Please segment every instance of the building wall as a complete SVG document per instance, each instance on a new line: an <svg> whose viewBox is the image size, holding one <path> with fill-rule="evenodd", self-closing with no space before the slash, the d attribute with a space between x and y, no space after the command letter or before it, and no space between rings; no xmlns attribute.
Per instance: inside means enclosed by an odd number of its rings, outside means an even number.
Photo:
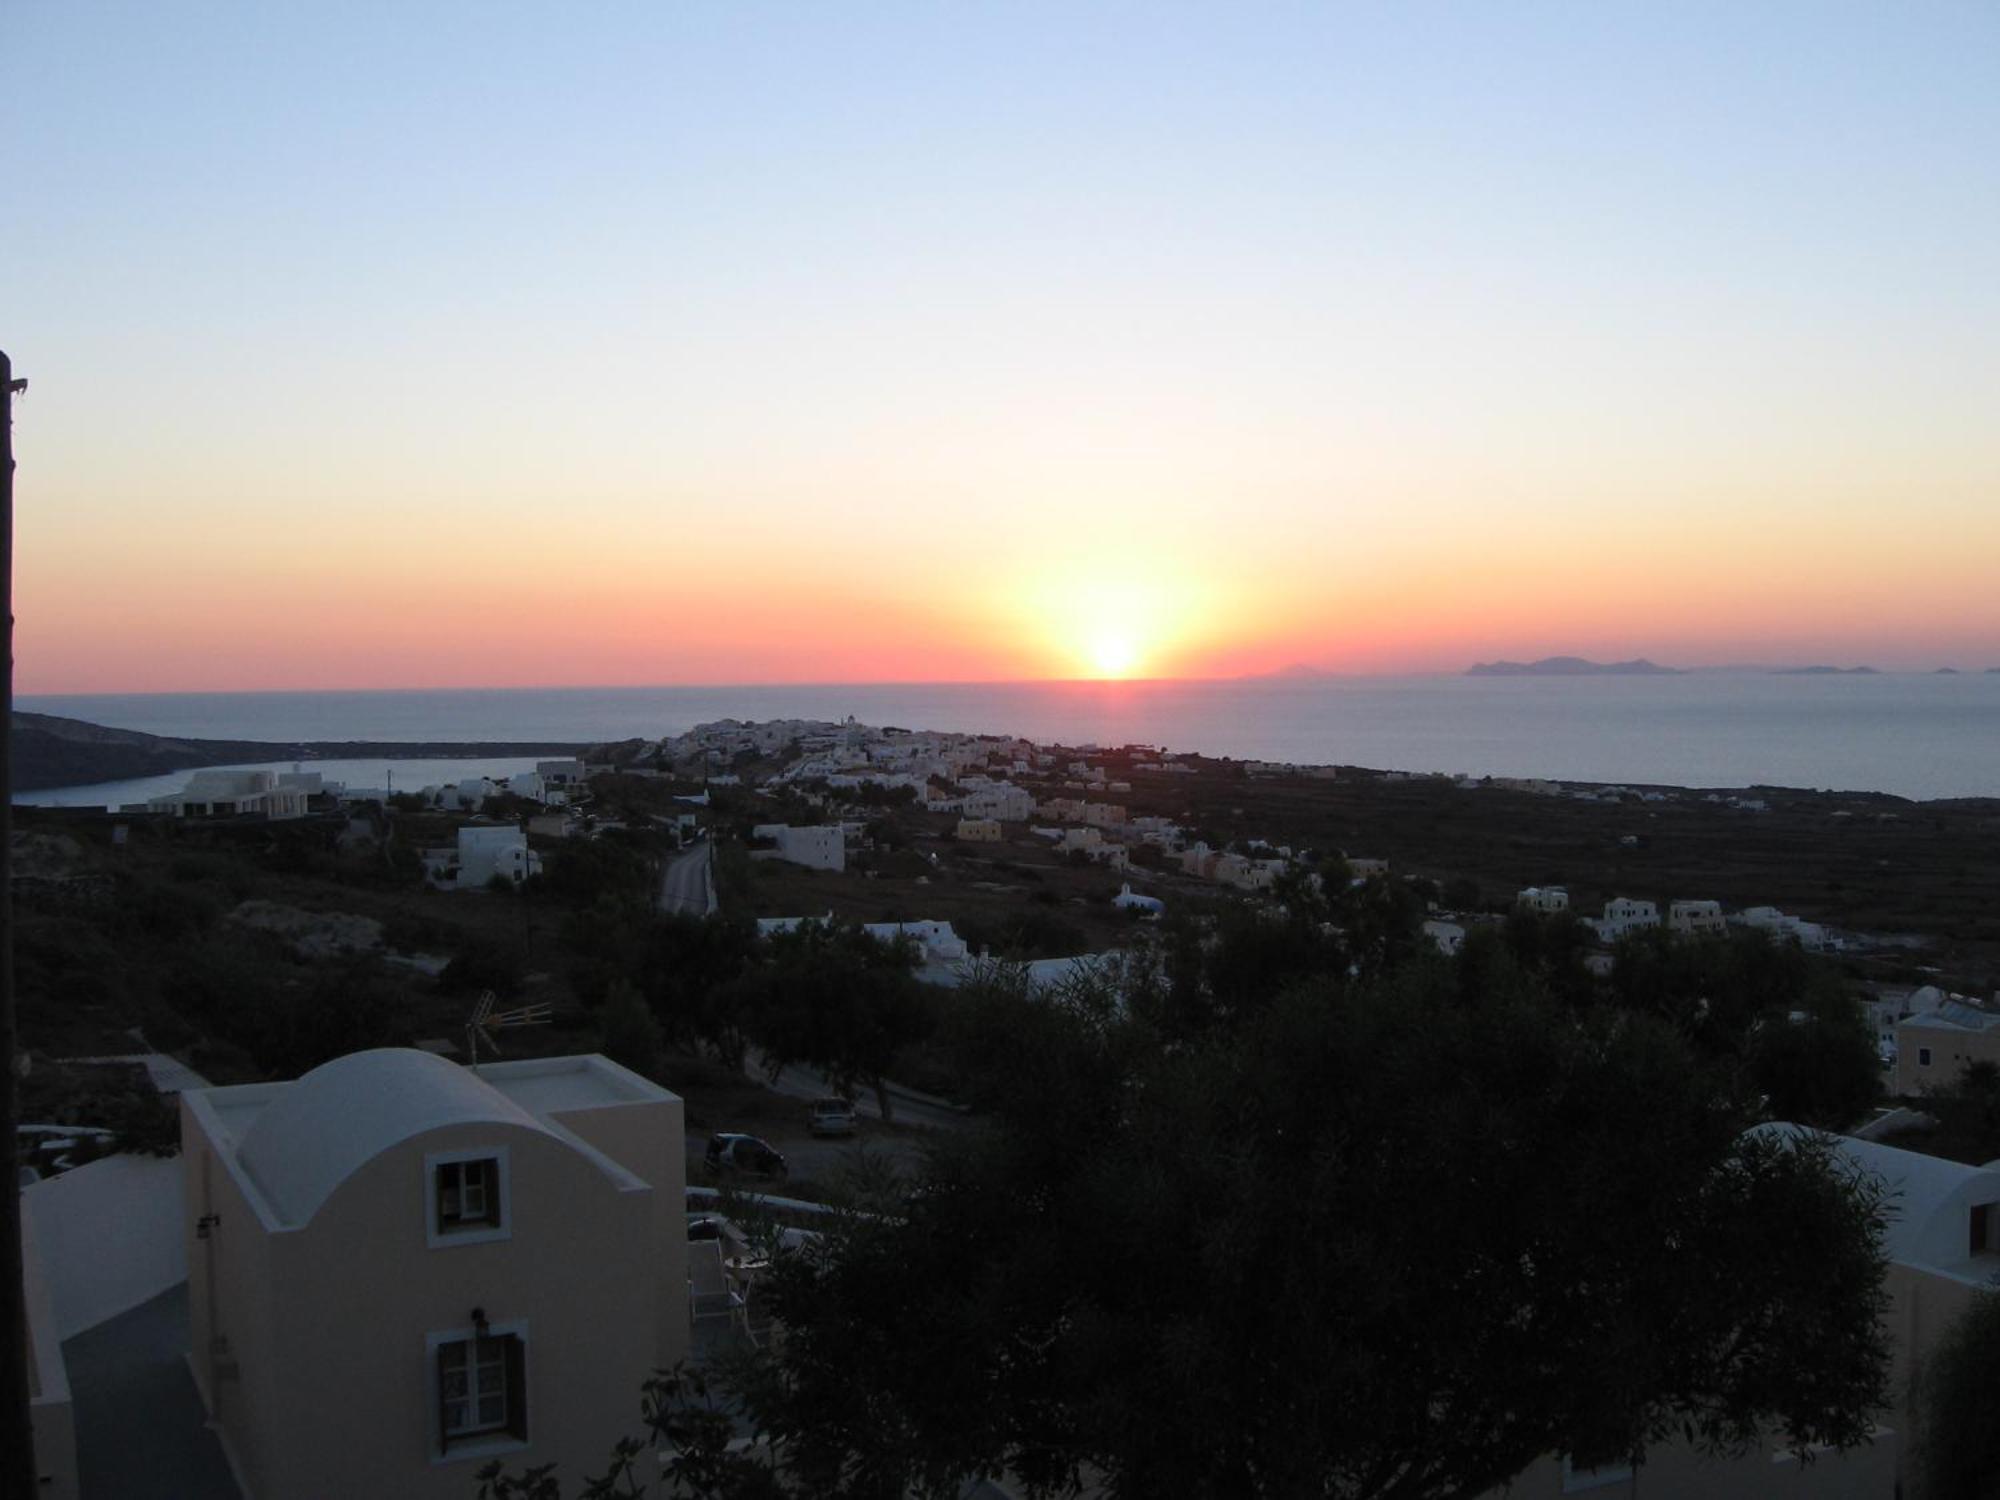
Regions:
<svg viewBox="0 0 2000 1500"><path fill-rule="evenodd" d="M288 1412L276 1402L274 1385L258 1378L274 1350L271 1235L253 1192L214 1147L187 1094L180 1100L184 1196L183 1243L189 1271L190 1371L226 1450L252 1495L264 1500L272 1458L263 1439ZM198 1223L210 1215L217 1220L203 1237Z"/></svg>
<svg viewBox="0 0 2000 1500"><path fill-rule="evenodd" d="M684 1103L677 1098L557 1112L550 1117L652 1186L652 1237L656 1248L651 1260L657 1280L656 1367L668 1367L686 1356L689 1342L686 1215L686 1168Z"/></svg>
<svg viewBox="0 0 2000 1500"><path fill-rule="evenodd" d="M55 1312L45 1271L45 1258L35 1206L25 1193L22 1200L22 1304L26 1319L30 1432L39 1484L36 1494L46 1500L77 1500L79 1489L73 1405Z"/></svg>
<svg viewBox="0 0 2000 1500"><path fill-rule="evenodd" d="M209 1193L223 1221L194 1254L191 1288L198 1370L205 1336L223 1331L237 1367L206 1391L251 1492L261 1500L348 1493L463 1499L487 1456L515 1464L557 1462L568 1475L602 1468L616 1440L637 1426L639 1389L647 1373L686 1344L663 1346L663 1250L654 1190L616 1182L564 1141L523 1127L483 1123L432 1130L377 1157L352 1175L302 1228L265 1232L222 1160L209 1166ZM528 1443L502 1456L471 1447L439 1454L428 1335L469 1327L475 1306L497 1327L526 1324ZM427 1152L493 1146L508 1150L510 1238L434 1249L427 1244ZM190 1212L202 1196L201 1148L190 1154Z"/></svg>
<svg viewBox="0 0 2000 1500"><path fill-rule="evenodd" d="M1921 1016L1906 1018L1897 1025L1896 1093L1913 1096L1931 1090L1952 1088L1968 1062L1982 1060L2000 1063L2000 1026L1982 1032L1934 1023ZM1931 1061L1927 1067L1921 1063L1921 1049L1928 1049Z"/></svg>
<svg viewBox="0 0 2000 1500"><path fill-rule="evenodd" d="M120 1153L89 1163L23 1190L22 1201L36 1210L39 1242L59 1340L65 1340L146 1302L185 1280L189 1271L181 1240L182 1196L180 1162Z"/></svg>
<svg viewBox="0 0 2000 1500"><path fill-rule="evenodd" d="M844 870L844 838L839 826L817 826L813 827L787 827L778 833L778 854L782 859L808 867L838 872Z"/></svg>
<svg viewBox="0 0 2000 1500"><path fill-rule="evenodd" d="M968 817L993 819L1004 822L1026 820L1034 814L1034 798L1026 790L1007 782L996 786L975 790L964 799L964 812Z"/></svg>

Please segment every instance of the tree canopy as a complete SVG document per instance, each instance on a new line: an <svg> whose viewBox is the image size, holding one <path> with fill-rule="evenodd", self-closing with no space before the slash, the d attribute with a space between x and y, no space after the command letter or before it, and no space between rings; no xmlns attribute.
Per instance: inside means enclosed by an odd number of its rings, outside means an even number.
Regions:
<svg viewBox="0 0 2000 1500"><path fill-rule="evenodd" d="M1918 1435L1917 1467L1925 1500L1989 1500L2000 1465L2000 1426L1993 1421L1994 1392L2000 1389L2000 1292L1982 1291L1954 1324L1931 1356L1924 1374L1924 1418Z"/></svg>
<svg viewBox="0 0 2000 1500"><path fill-rule="evenodd" d="M772 1077L794 1062L815 1066L842 1093L861 1085L875 1090L885 1120L893 1114L885 1078L898 1053L930 1032L933 1005L913 976L914 952L909 943L884 943L853 924L810 922L770 936L766 960L747 967L717 1002L740 1018L742 1029L759 1048Z"/></svg>
<svg viewBox="0 0 2000 1500"><path fill-rule="evenodd" d="M1111 1495L1328 1496L1346 1500L1484 1496L1552 1452L1599 1462L1675 1441L1727 1455L1777 1432L1797 1448L1859 1444L1886 1398L1881 1196L1811 1132L1769 1125L1773 1084L1848 1018L1841 994L1787 956L1721 943L1691 960L1663 945L1633 944L1624 980L1598 984L1561 923L1515 921L1449 960L1415 943L1416 913L1391 883L1294 885L1273 909L1168 925L1153 957L1043 993L1003 967L952 999L936 1042L989 1112L978 1128L942 1136L905 1190L813 1251L783 1257L758 1291L788 1330L782 1352L729 1375L743 1420L765 1438L773 1461L708 1469L707 1495L954 1496L969 1476L1008 1474L1037 1494L1089 1483ZM918 1027L906 957L853 929L807 924L747 967L730 994L769 1057L880 1075L898 1030ZM654 1387L655 1415L704 1433L680 1383Z"/></svg>
<svg viewBox="0 0 2000 1500"><path fill-rule="evenodd" d="M1115 1494L1480 1496L1546 1453L1632 1454L1683 1430L1706 1450L1730 1451L1775 1424L1798 1444L1859 1442L1885 1394L1876 1195L1840 1174L1814 1139L1745 1131L1752 1117L1664 1024L1606 1013L1574 1021L1543 1000L1466 1006L1432 982L1293 991L1251 1022L1168 1052L1148 1045L1112 1005L998 1002L982 1039L1015 1099L992 1132L951 1142L895 1220L857 1229L832 1256L787 1267L775 1292L791 1333L768 1423L809 1493L947 1492L963 1473L1007 1471L1048 1489L1088 1472Z"/></svg>

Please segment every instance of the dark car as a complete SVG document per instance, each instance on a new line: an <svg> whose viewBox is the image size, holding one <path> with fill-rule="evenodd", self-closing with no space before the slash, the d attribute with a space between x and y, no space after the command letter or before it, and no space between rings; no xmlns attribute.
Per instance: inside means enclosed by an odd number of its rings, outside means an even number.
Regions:
<svg viewBox="0 0 2000 1500"><path fill-rule="evenodd" d="M705 1167L712 1176L735 1174L782 1179L788 1173L785 1157L760 1138L741 1133L718 1133L710 1138L705 1155Z"/></svg>

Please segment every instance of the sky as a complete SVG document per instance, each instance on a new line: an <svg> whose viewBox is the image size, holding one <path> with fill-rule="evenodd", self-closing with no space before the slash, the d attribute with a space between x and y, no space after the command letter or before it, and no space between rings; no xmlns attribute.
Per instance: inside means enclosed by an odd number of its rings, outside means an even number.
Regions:
<svg viewBox="0 0 2000 1500"><path fill-rule="evenodd" d="M0 342L31 389L15 406L19 692L1226 676L1295 667L1358 673L1454 671L1493 656L2000 666L2000 8L1989 4L1034 3L256 4L13 0L0 27Z"/></svg>

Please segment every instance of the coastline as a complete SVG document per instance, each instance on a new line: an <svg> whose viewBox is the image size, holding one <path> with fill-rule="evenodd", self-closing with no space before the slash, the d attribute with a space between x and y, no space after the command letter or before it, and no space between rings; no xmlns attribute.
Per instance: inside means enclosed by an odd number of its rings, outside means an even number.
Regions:
<svg viewBox="0 0 2000 1500"><path fill-rule="evenodd" d="M18 710L12 724L13 771L11 793L58 791L124 783L184 771L231 766L366 761L473 760L581 754L592 742L443 740L407 741L336 740L328 741L287 741L167 737L119 727Z"/></svg>

